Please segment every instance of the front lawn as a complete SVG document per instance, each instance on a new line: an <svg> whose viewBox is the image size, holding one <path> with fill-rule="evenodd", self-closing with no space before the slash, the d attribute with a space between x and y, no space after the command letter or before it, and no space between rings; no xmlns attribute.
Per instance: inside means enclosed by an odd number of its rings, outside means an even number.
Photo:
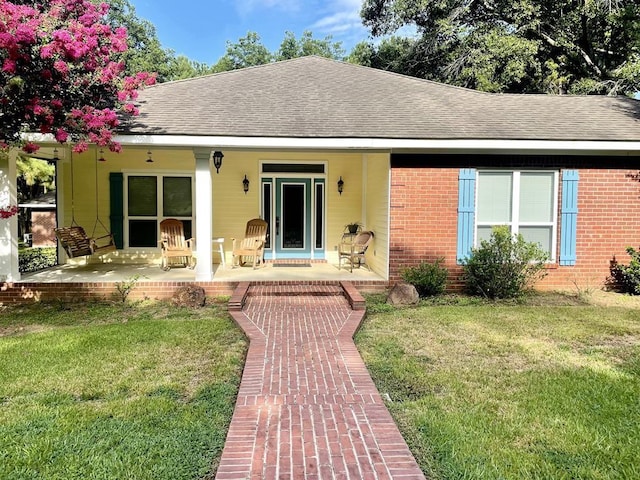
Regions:
<svg viewBox="0 0 640 480"><path fill-rule="evenodd" d="M215 305L199 309L176 308L164 303L126 305L93 304L63 305L43 305L6 309L0 313L0 479L196 479L211 475L220 456L233 409L246 349L245 339L224 310Z"/></svg>
<svg viewBox="0 0 640 480"><path fill-rule="evenodd" d="M621 479L640 478L640 312L637 303L617 306L577 305L549 305L537 298L534 305L502 305L466 300L467 305L429 305L394 311L375 306L356 338L357 344L378 387L424 472L432 479Z"/></svg>

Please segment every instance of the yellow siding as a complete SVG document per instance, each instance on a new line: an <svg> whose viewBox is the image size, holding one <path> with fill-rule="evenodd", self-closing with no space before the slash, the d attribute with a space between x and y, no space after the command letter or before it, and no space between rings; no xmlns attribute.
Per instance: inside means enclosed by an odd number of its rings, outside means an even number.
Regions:
<svg viewBox="0 0 640 480"><path fill-rule="evenodd" d="M213 204L213 232L215 237L224 237L227 262L231 261L231 237L242 238L247 220L260 216L260 163L270 161L300 163L309 162L326 162L326 223L325 240L327 261L337 264L337 246L347 223L357 221L376 233L374 248L369 259L370 265L378 274L386 274L387 245L388 179L388 155L368 155L346 152L284 152L224 150L224 158L220 173L212 172ZM97 150L92 147L88 152L73 155L74 218L91 235L96 221L96 203L100 220L109 228L109 172L121 172L130 174L161 173L194 173L195 161L192 149L152 149L153 163L146 163L147 149L126 147L120 154L105 151L106 162L96 162ZM69 225L72 219L71 178L70 162L66 161L59 164L59 172L64 200L64 225ZM154 260L154 252L128 251L115 253L113 258L126 258L141 261ZM341 175L344 182L344 194L338 195L337 182ZM250 182L249 192L244 195L242 181L246 175ZM98 225L97 236L104 233ZM218 262L218 256L214 251L214 262ZM98 184L96 197L96 165Z"/></svg>
<svg viewBox="0 0 640 480"><path fill-rule="evenodd" d="M91 147L88 151L81 154L73 154L73 216L76 222L84 228L88 235L92 235L96 221L96 204L99 219L109 230L110 226L110 209L109 174L113 172L134 173L139 174L165 172L194 172L195 160L191 150L178 149L152 150L153 163L147 163L147 149L124 148L119 154L105 150L103 154L106 162L96 162L99 154L95 147ZM68 159L58 164L58 174L62 179L61 186L64 197L63 202L64 208L61 223L66 226L72 223L72 211L71 164ZM121 251L110 255L112 262L122 257L126 257L123 261L133 260L141 262L156 261L157 254L150 253L146 251L130 251L125 254ZM98 223L94 235L99 237L107 232ZM96 166L97 168L97 184L96 181Z"/></svg>
<svg viewBox="0 0 640 480"><path fill-rule="evenodd" d="M222 167L219 174L213 173L213 190L214 202L213 209L214 235L226 238L225 250L231 251L231 237L242 238L247 220L260 215L260 162L290 162L294 163L315 162L326 162L326 249L328 261L337 263L337 247L346 224L353 221L365 222L362 216L362 196L364 181L362 174L362 155L351 153L317 152L271 152L249 151L226 151ZM245 173L250 182L249 192L245 195L242 189L242 183ZM338 195L337 182L341 175L345 183L343 195ZM291 176L304 176L291 173ZM232 261L228 252L228 261Z"/></svg>
<svg viewBox="0 0 640 480"><path fill-rule="evenodd" d="M384 278L388 276L389 242L389 185L390 163L388 154L367 154L365 158L366 186L365 204L366 218L366 228L375 232L375 238L371 248L367 252L367 263L375 272Z"/></svg>

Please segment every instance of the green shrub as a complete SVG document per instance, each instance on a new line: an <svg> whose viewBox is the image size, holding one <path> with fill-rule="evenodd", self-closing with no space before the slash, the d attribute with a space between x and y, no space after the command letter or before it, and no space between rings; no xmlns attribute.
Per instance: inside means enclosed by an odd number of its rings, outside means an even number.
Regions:
<svg viewBox="0 0 640 480"><path fill-rule="evenodd" d="M434 263L422 262L419 265L407 268L402 271L401 276L405 282L413 285L416 289L420 297L426 297L441 294L444 290L448 275L448 270L443 266L444 258L439 258Z"/></svg>
<svg viewBox="0 0 640 480"><path fill-rule="evenodd" d="M610 268L611 278L614 287L621 292L636 295L640 295L640 253L630 246L626 250L630 257L630 263L626 265L618 263L615 259L611 262Z"/></svg>
<svg viewBox="0 0 640 480"><path fill-rule="evenodd" d="M56 265L57 263L57 253L55 247L36 247L22 250L19 251L19 272L24 273L33 272Z"/></svg>
<svg viewBox="0 0 640 480"><path fill-rule="evenodd" d="M464 276L467 287L470 293L484 296L492 299L505 298L513 298L522 294L538 280L546 276L545 263L549 258L547 253L536 243L526 242L521 235L513 236L507 226L494 227L490 240L482 241L479 248L472 249L471 255L464 265Z"/></svg>

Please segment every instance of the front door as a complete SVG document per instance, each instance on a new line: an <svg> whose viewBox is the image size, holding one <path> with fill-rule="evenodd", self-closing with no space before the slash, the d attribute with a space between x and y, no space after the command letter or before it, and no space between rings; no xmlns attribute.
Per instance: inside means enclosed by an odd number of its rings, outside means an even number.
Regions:
<svg viewBox="0 0 640 480"><path fill-rule="evenodd" d="M275 192L275 217L272 232L274 236L273 246L276 258L284 259L289 258L311 258L312 240L311 179L305 178L277 178Z"/></svg>

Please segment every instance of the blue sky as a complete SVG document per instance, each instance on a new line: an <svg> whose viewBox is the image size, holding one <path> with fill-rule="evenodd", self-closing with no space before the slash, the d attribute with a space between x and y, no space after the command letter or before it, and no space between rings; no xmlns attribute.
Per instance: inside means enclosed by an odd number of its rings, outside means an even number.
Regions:
<svg viewBox="0 0 640 480"><path fill-rule="evenodd" d="M277 50L284 36L285 31L293 31L298 39L304 30L312 30L315 39L331 35L334 41L342 41L344 49L348 52L359 41L368 39L368 32L362 25L359 13L363 0L147 0L132 0L138 16L152 22L155 26L162 45L199 62L213 64L224 54L227 40L235 42L249 31L256 31L260 36L263 44L271 51Z"/></svg>

